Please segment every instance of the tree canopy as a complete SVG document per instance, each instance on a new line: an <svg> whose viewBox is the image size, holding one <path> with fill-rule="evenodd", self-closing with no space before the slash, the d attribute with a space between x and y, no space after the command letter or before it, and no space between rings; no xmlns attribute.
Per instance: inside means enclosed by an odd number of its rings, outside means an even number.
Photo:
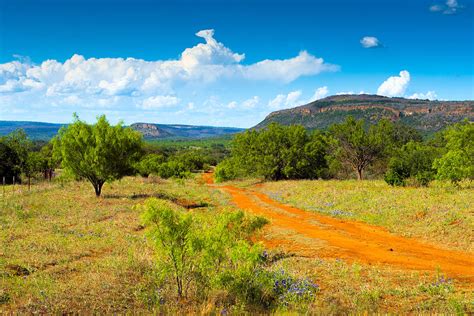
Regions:
<svg viewBox="0 0 474 316"><path fill-rule="evenodd" d="M439 179L451 180L454 184L464 179L474 179L474 124L467 121L464 122L456 124L446 130L443 135L446 142L446 153L441 157L434 161L434 166L437 170L437 175Z"/></svg>
<svg viewBox="0 0 474 316"><path fill-rule="evenodd" d="M93 186L97 197L101 195L102 186L105 182L115 180L134 173L133 165L138 161L142 154L142 138L141 134L127 127L123 127L121 123L115 126L111 126L104 115L98 117L96 124L90 125L82 121L75 114L74 122L66 127L61 128L57 136L53 141L54 153L61 158L63 168L79 178L87 179Z"/></svg>
<svg viewBox="0 0 474 316"><path fill-rule="evenodd" d="M327 145L325 136L320 131L310 135L302 126L283 126L272 122L267 129L258 131L252 130L236 135L232 145L231 157L218 166L216 173L219 180L225 180L236 176L240 174L261 176L270 180L315 178L326 177L328 169L326 154Z"/></svg>

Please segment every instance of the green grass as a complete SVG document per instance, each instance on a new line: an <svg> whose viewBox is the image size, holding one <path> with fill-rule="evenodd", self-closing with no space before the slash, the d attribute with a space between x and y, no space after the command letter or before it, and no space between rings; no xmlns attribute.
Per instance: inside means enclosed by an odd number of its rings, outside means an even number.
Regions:
<svg viewBox="0 0 474 316"><path fill-rule="evenodd" d="M104 198L96 199L90 184L83 182L70 182L35 185L30 193L23 187L0 196L0 313L110 313L219 313L215 304L220 294L216 293L206 302L197 302L191 299L183 302L169 301L162 305L163 289L157 284L153 249L148 243L135 206L151 195L176 202L194 212L206 211L209 215L229 207L229 197L217 190L204 186L198 177L183 181L134 178L130 177L104 186ZM357 265L338 260L310 259L283 254L275 254L284 259L275 261L268 269L282 269L303 278L309 277L320 286L316 300L308 306L300 306L298 310L316 314L365 312L420 313L467 313L473 310L473 291L454 281L446 285L438 286L434 277L410 271L401 271L387 267ZM384 224L405 233L415 234L424 232L423 223L413 223L413 216L420 210L427 211L421 221L435 227L452 227L440 211L447 208L462 220L454 233L446 228L446 235L440 234L440 230L433 230L427 238L454 244L455 236L461 236L456 248L469 249L468 242L460 239L472 237L472 191L436 188L422 189L392 189L380 182L318 181L266 183L262 189L288 201L312 203L316 206L323 206L327 202L336 203L329 210L336 207L359 214L361 218ZM396 192L400 198L383 218L369 217L370 209L377 209L381 205L390 205L398 199L389 196ZM393 216L409 218L397 224ZM233 310L240 312L246 309L236 306ZM282 306L277 312L289 312ZM415 202L406 199L419 197ZM392 215L399 211L405 215Z"/></svg>
<svg viewBox="0 0 474 316"><path fill-rule="evenodd" d="M440 244L445 247L462 250L474 251L474 188L457 188L441 183L435 183L426 188L406 187L390 187L384 181L376 180L367 181L343 180L317 181L291 181L269 182L257 188L273 198L282 202L287 203L299 208L335 217L357 220L384 227L399 235L420 238L432 243Z"/></svg>

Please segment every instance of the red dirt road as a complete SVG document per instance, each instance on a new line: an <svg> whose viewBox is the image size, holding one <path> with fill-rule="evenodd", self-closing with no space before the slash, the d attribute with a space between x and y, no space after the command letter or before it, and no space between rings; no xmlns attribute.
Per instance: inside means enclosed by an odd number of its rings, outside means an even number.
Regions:
<svg viewBox="0 0 474 316"><path fill-rule="evenodd" d="M243 189L232 186L217 186L215 187L230 194L233 202L239 208L254 214L263 216L270 220L270 227L289 232L288 238L284 236L277 239L264 240L267 247L280 247L298 254L313 257L339 258L366 264L384 264L403 269L426 271L435 271L439 269L450 277L454 277L474 284L474 254L468 252L454 251L445 249L409 238L397 236L388 232L383 228L355 221L342 220L299 209L274 201L265 194L247 189ZM209 186L213 183L212 174L205 174L204 179Z"/></svg>

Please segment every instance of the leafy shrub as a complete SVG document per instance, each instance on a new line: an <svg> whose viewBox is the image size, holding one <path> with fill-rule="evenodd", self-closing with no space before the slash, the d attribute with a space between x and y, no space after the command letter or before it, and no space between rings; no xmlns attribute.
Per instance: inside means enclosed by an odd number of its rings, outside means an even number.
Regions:
<svg viewBox="0 0 474 316"><path fill-rule="evenodd" d="M231 158L229 158L219 163L215 169L214 175L216 180L216 182L220 182L227 181L235 179L240 176L239 175L239 171L237 165L237 163Z"/></svg>
<svg viewBox="0 0 474 316"><path fill-rule="evenodd" d="M149 235L157 249L159 267L164 277L170 277L174 280L178 296L186 296L187 290L191 287L201 294L210 289L217 284L222 272L229 269L233 271L240 266L248 267L256 264L256 259L261 251L259 245L254 245L249 241L252 234L263 226L267 222L260 218L247 218L243 212L225 212L216 216L209 217L198 214L188 213L183 209L169 202L155 199L148 199L142 207L144 211L142 218L145 225L150 227Z"/></svg>
<svg viewBox="0 0 474 316"><path fill-rule="evenodd" d="M176 284L177 293L179 297L183 296L188 285L184 283L188 278L195 265L195 261L193 257L194 250L192 236L193 231L192 228L193 223L191 215L177 210L170 202L154 199L150 199L145 202L145 211L143 215L143 222L147 225L153 225L150 235L162 258L159 262L162 274L166 276L167 274L172 273Z"/></svg>
<svg viewBox="0 0 474 316"><path fill-rule="evenodd" d="M205 301L212 291L225 292L225 300L220 304L269 308L301 303L313 297L317 287L307 280L299 280L281 272L268 271L266 267L268 256L263 255L261 245L252 243L250 238L268 222L261 217L247 217L243 212L225 211L219 214L191 213L167 201L155 199L148 199L143 206L138 207L143 210L142 220L149 229L148 235L156 249L158 271L163 284L172 284L177 297L194 297Z"/></svg>
<svg viewBox="0 0 474 316"><path fill-rule="evenodd" d="M164 163L159 166L157 173L157 175L164 179L173 178L187 178L191 175L190 169L186 168L185 164L179 161L174 160L170 160L170 161Z"/></svg>
<svg viewBox="0 0 474 316"><path fill-rule="evenodd" d="M434 180L435 171L432 167L433 162L439 151L435 148L424 144L411 141L402 147L389 161L388 170L385 175L385 181L389 184L395 186L402 186L406 185L406 180L410 178L416 181L417 184L424 186L428 185L430 181Z"/></svg>
<svg viewBox="0 0 474 316"><path fill-rule="evenodd" d="M446 142L446 146L447 152L441 157L434 161L433 165L437 170L437 178L442 179L449 180L455 184L464 179L474 179L474 124L467 121L456 124L446 130L443 135Z"/></svg>
<svg viewBox="0 0 474 316"><path fill-rule="evenodd" d="M136 164L135 163L135 168L140 175L144 177L148 177L151 174L158 174L160 169L160 165L166 161L165 157L163 155L155 154L149 154L144 157Z"/></svg>

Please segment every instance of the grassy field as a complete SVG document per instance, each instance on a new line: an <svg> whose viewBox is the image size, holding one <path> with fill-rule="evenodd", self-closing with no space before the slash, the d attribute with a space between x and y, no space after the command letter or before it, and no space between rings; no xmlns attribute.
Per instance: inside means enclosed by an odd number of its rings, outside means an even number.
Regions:
<svg viewBox="0 0 474 316"><path fill-rule="evenodd" d="M57 183L34 186L30 193L23 186L22 193L9 190L0 200L0 314L9 312L38 313L109 313L126 311L140 313L164 312L217 313L222 312L214 303L219 294L204 302L167 300L163 301L163 289L156 281L153 249L148 243L135 206L149 197L156 197L172 201L194 212L216 212L229 207L229 196L216 189L205 186L199 177L183 181L134 178L129 177L105 186L103 198L96 199L89 184L83 182ZM421 273L376 266L366 266L339 260L316 260L273 251L269 254L274 259L268 269L278 270L314 280L320 288L315 300L307 306L298 306L300 312L326 313L373 312L415 313L419 312L442 313L467 313L474 310L472 290L454 280L448 281ZM326 213L338 209L355 214L350 216L388 227L401 234L422 235L451 247L466 250L470 248L468 238L472 238L472 191L444 189L390 189L379 182L365 182L358 190L355 182L327 182L302 181L292 182L268 183L259 188L277 198L306 207L324 207ZM396 199L393 194L400 195L399 201L379 218L369 215L371 209L386 209L380 205L391 205ZM449 222L442 214L445 209L455 214ZM424 212L418 223L413 220L420 211ZM275 312L286 312L286 306L280 306ZM236 307L235 312L243 311L246 307ZM430 223L429 228L422 228L425 223ZM372 201L379 193L383 196Z"/></svg>
<svg viewBox="0 0 474 316"><path fill-rule="evenodd" d="M409 237L416 237L448 248L469 251L474 251L474 188L458 188L441 183L435 183L428 187L390 187L383 181L330 180L328 181L291 181L269 182L257 186L258 190L262 191L274 199L302 209L334 217L362 221L367 223L385 227L398 235Z"/></svg>

